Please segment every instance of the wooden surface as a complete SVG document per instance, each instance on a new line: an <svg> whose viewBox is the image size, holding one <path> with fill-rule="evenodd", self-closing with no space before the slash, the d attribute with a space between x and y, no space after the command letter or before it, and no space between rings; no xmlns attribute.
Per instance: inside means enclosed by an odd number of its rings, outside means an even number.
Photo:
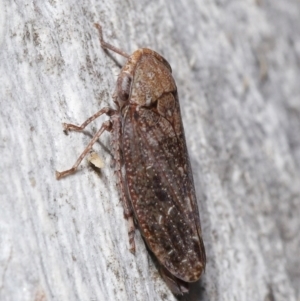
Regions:
<svg viewBox="0 0 300 301"><path fill-rule="evenodd" d="M264 300L300 300L300 56L300 2L296 0L206 1L181 0L157 1L134 0L30 1L0 1L0 127L1 131L0 232L0 300L100 300L176 300L162 280L146 250L140 235L136 233L137 254L133 256L128 250L127 229L115 185L108 133L94 147L106 165L99 174L84 161L78 173L60 181L55 180L55 169L61 170L71 167L105 117L93 123L84 134L70 133L67 137L62 130L61 122L81 123L103 106L112 104L112 95L119 69L113 60L101 49L93 22L103 24L105 39L129 53L140 47L149 47L162 54L171 64L178 87L187 141L193 169L208 260L206 271L200 282L192 287L190 295L181 300ZM115 56L120 63L124 63L123 57Z"/></svg>

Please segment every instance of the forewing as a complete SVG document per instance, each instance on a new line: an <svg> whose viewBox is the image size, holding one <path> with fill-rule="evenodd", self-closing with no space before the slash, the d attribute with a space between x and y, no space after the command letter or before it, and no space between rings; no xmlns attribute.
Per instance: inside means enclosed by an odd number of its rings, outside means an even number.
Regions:
<svg viewBox="0 0 300 301"><path fill-rule="evenodd" d="M188 282L192 282L198 280L205 265L205 253L201 236L198 212L190 167L187 154L177 95L172 93L166 93L158 100L156 107L148 107L128 106L123 121L123 153L128 191L140 229L148 245L160 262L176 277Z"/></svg>

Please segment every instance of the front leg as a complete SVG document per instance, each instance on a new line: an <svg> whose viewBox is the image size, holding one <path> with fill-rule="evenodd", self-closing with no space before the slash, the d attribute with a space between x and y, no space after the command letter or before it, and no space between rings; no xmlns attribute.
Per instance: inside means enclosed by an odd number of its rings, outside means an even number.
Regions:
<svg viewBox="0 0 300 301"><path fill-rule="evenodd" d="M77 169L79 165L83 159L88 153L91 149L93 145L99 138L104 131L111 131L112 127L112 124L110 120L108 120L103 123L101 127L98 131L94 136L87 146L81 154L73 166L73 167L67 170L60 172L56 171L56 178L57 180L61 179L61 178L74 173Z"/></svg>
<svg viewBox="0 0 300 301"><path fill-rule="evenodd" d="M56 171L56 179L58 180L62 178L75 172L83 159L91 149L93 145L98 139L102 134L105 131L111 131L112 127L112 124L110 120L105 122L104 122L101 127L92 139L88 145L79 157L73 166L73 167L67 170L60 172ZM99 111L86 120L82 125L78 126L73 124L63 123L64 129L66 132L70 130L78 131L82 131L86 126L97 118L104 114L108 115L109 116L113 116L117 111L112 109L109 107L104 107Z"/></svg>
<svg viewBox="0 0 300 301"><path fill-rule="evenodd" d="M87 119L83 124L79 126L72 124L67 123L63 123L64 131L67 132L70 130L77 131L83 131L83 130L86 126L97 118L104 114L111 116L114 114L116 114L116 111L109 107L105 107Z"/></svg>

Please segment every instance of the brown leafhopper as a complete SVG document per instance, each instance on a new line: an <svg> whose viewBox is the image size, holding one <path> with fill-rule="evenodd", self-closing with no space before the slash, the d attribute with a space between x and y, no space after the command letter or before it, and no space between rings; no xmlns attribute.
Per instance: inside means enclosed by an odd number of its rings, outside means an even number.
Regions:
<svg viewBox="0 0 300 301"><path fill-rule="evenodd" d="M55 172L58 179L75 172L78 166L104 131L111 131L112 147L117 178L117 185L124 209L124 215L128 222L128 228L130 251L135 252L134 232L137 225L148 247L157 259L161 273L173 293L180 294L188 292L188 283L197 281L205 268L206 259L194 186L192 172L189 160L181 117L177 89L169 63L155 51L144 48L136 50L133 54L129 55L104 41L100 24L94 24L98 30L102 48L111 50L127 58L127 62L121 70L113 97L116 109L105 107L88 119L80 126L69 124L63 124L66 131L70 130L81 131L91 122L104 113L110 117L101 127L71 169L61 172Z"/></svg>

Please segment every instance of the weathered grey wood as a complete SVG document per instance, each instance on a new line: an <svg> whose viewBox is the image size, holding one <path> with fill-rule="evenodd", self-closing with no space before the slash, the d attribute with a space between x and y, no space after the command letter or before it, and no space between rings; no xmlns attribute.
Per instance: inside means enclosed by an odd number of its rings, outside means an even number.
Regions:
<svg viewBox="0 0 300 301"><path fill-rule="evenodd" d="M300 4L298 0L208 1L178 0L174 1L107 1L31 1L3 1L0 5L0 126L1 130L0 235L0 300L176 300L159 275L146 250L140 235L136 235L137 252L134 257L128 250L127 230L112 171L109 134L105 134L94 148L102 157L106 165L99 176L84 160L78 173L60 181L55 180L54 171L71 167L105 117L87 128L87 134L71 133L67 136L62 131L61 122L81 123L101 107L112 104L111 97L119 69L100 47L93 22L103 24L105 40L129 52L143 46L156 50L170 62L178 86L187 140L195 178L208 261L205 274L186 300L300 300L300 132ZM120 63L125 62L121 57L115 56Z"/></svg>

